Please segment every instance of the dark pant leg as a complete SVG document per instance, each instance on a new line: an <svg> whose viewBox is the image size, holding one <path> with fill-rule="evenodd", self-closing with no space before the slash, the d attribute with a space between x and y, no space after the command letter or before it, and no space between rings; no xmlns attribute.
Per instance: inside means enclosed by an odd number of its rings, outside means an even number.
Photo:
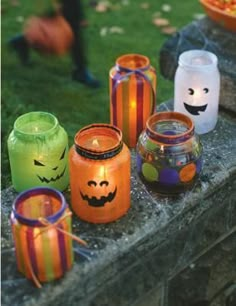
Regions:
<svg viewBox="0 0 236 306"><path fill-rule="evenodd" d="M84 18L81 1L79 0L63 0L62 3L62 13L65 19L67 20L71 27L74 34L74 44L73 44L71 52L72 58L77 70L82 73L84 72L87 66L87 62L85 54L85 47L82 30L80 24L80 23L83 17Z"/></svg>

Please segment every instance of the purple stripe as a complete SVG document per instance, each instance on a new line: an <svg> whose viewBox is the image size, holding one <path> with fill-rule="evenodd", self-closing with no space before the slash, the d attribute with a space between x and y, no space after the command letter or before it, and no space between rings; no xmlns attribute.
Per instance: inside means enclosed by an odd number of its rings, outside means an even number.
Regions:
<svg viewBox="0 0 236 306"><path fill-rule="evenodd" d="M59 251L60 254L61 264L63 274L68 270L67 263L66 254L66 250L65 235L58 230L57 232L58 234ZM64 230L61 224L59 224L58 227Z"/></svg>
<svg viewBox="0 0 236 306"><path fill-rule="evenodd" d="M112 82L112 98L111 96L112 102L111 110L112 112L112 124L116 126L117 126L117 98L116 91L117 87L116 82L116 76L118 76L117 74L113 77Z"/></svg>
<svg viewBox="0 0 236 306"><path fill-rule="evenodd" d="M32 266L32 268L36 276L38 275L38 269L36 255L35 245L34 236L34 229L29 227L27 227L26 233L27 245L29 257L30 262Z"/></svg>
<svg viewBox="0 0 236 306"><path fill-rule="evenodd" d="M139 76L135 76L138 78L137 83L137 132L136 137L140 137L139 136L143 129L143 104L144 96L143 98L144 91L143 80L141 80Z"/></svg>

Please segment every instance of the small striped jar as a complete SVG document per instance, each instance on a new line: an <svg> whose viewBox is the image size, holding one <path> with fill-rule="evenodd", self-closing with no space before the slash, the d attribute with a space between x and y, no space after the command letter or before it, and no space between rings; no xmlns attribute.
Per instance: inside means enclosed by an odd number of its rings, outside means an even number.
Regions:
<svg viewBox="0 0 236 306"><path fill-rule="evenodd" d="M150 65L150 61L148 57L138 54L128 54L120 56L116 61L116 65L110 69L110 123L122 130L123 138L124 143L130 148L135 148L139 136L142 131L149 116L153 114L155 110L156 101L156 73L154 68Z"/></svg>
<svg viewBox="0 0 236 306"><path fill-rule="evenodd" d="M23 192L14 200L11 216L11 223L13 236L15 244L16 257L18 270L25 275L28 279L32 279L39 288L41 282L47 282L61 277L66 271L70 269L73 263L72 240L70 236L71 230L71 211L69 210L64 197L60 192L54 189L45 187L38 187Z"/></svg>

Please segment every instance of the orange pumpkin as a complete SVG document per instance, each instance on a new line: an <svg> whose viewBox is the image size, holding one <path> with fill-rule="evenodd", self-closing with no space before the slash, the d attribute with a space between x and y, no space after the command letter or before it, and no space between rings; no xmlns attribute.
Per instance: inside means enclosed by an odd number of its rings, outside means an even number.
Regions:
<svg viewBox="0 0 236 306"><path fill-rule="evenodd" d="M70 26L67 22L61 15L59 15L50 18L46 17L32 17L27 20L24 31L24 34L27 40L32 47L42 53L47 54L52 54L61 55L67 52L71 46L73 42L74 36L73 38L73 33Z"/></svg>
<svg viewBox="0 0 236 306"><path fill-rule="evenodd" d="M77 215L82 219L94 223L105 223L113 221L119 218L126 213L130 206L130 153L127 147L121 140L121 131L113 126L108 124L94 124L83 129L78 132L75 137L75 145L71 148L69 156L70 162L70 176L71 196L72 208Z"/></svg>

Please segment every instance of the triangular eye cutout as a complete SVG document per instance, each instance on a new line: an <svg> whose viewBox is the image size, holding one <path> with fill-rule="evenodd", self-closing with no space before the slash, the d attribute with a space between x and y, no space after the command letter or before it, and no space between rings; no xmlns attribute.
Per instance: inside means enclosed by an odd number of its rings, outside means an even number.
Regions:
<svg viewBox="0 0 236 306"><path fill-rule="evenodd" d="M65 154L66 150L66 148L65 148L60 158L60 160L64 159Z"/></svg>
<svg viewBox="0 0 236 306"><path fill-rule="evenodd" d="M40 162L36 160L34 160L34 165L39 166L46 166Z"/></svg>

